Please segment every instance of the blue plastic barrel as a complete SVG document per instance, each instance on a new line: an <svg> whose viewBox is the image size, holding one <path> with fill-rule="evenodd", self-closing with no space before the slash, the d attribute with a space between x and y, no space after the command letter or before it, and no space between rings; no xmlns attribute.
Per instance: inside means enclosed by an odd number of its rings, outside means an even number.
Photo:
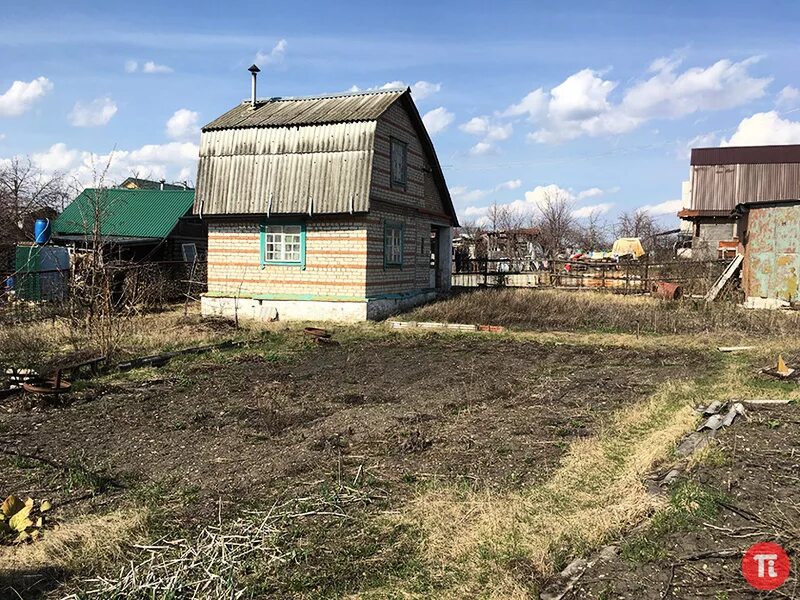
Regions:
<svg viewBox="0 0 800 600"><path fill-rule="evenodd" d="M41 245L45 244L49 241L51 233L51 225L49 219L36 219L34 227L34 233L35 243Z"/></svg>

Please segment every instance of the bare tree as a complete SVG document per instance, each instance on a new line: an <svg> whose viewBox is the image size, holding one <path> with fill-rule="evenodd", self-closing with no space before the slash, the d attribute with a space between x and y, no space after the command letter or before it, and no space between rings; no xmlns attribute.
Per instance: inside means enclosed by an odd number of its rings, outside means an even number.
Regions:
<svg viewBox="0 0 800 600"><path fill-rule="evenodd" d="M623 212L618 217L615 229L615 233L617 237L638 237L644 241L648 241L659 231L655 220L647 211L637 210L632 212Z"/></svg>
<svg viewBox="0 0 800 600"><path fill-rule="evenodd" d="M575 228L575 241L577 245L588 251L606 248L610 245L609 240L609 225L602 218L602 212L596 209L588 215L583 223Z"/></svg>
<svg viewBox="0 0 800 600"><path fill-rule="evenodd" d="M573 203L569 196L562 192L548 192L544 193L542 200L538 203L538 214L534 216L533 224L538 228L542 247L550 257L556 257L567 249L574 234L576 222L573 213Z"/></svg>
<svg viewBox="0 0 800 600"><path fill-rule="evenodd" d="M5 236L12 241L22 241L32 238L32 222L37 218L55 216L63 207L68 198L68 189L61 173L47 174L28 158L15 157L0 166L0 226Z"/></svg>

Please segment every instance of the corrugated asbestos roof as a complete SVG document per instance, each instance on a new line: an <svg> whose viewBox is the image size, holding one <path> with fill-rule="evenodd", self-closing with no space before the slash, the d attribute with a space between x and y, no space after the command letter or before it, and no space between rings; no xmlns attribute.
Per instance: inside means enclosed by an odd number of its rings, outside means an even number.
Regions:
<svg viewBox="0 0 800 600"><path fill-rule="evenodd" d="M415 128L432 169L434 181L443 203L455 224L458 220L432 143L408 89L381 91L297 98L278 98L258 102L255 109L246 101L205 126L202 131L194 213L199 215L248 214L342 214L368 211L377 119L396 102L402 102Z"/></svg>
<svg viewBox="0 0 800 600"><path fill-rule="evenodd" d="M800 163L800 145L770 145L765 146L718 147L708 148L696 148L691 150L691 156L690 165L695 166L704 166L746 164L767 164Z"/></svg>
<svg viewBox="0 0 800 600"><path fill-rule="evenodd" d="M248 100L235 107L205 126L203 132L225 129L311 125L375 120L407 90L392 90L352 93L336 95L295 98L275 98L257 101L255 109Z"/></svg>
<svg viewBox="0 0 800 600"><path fill-rule="evenodd" d="M191 209L194 199L194 190L106 189L97 189L87 188L75 199L53 223L53 235L90 235L94 226L94 215L100 214L101 235L108 237L113 236L162 239L168 236L179 220Z"/></svg>
<svg viewBox="0 0 800 600"><path fill-rule="evenodd" d="M376 121L296 127L234 129L202 133L198 177L197 214L329 214L368 211L373 147Z"/></svg>

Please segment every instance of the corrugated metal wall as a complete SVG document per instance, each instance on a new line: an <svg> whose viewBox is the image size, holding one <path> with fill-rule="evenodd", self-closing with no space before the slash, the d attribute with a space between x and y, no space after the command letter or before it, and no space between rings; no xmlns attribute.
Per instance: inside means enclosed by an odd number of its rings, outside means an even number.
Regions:
<svg viewBox="0 0 800 600"><path fill-rule="evenodd" d="M800 163L784 163L782 164L741 164L698 166L692 166L692 210L731 210L740 203L795 199L800 198Z"/></svg>
<svg viewBox="0 0 800 600"><path fill-rule="evenodd" d="M744 273L743 278L746 295L750 297L777 298L789 301L799 301L798 284L798 275L800 271L800 204L751 208L747 214Z"/></svg>
<svg viewBox="0 0 800 600"><path fill-rule="evenodd" d="M195 213L210 214L250 214L277 213L300 214L329 214L367 211L369 207L369 193L376 122L371 121L307 126L237 129L203 132L201 143L195 206Z"/></svg>

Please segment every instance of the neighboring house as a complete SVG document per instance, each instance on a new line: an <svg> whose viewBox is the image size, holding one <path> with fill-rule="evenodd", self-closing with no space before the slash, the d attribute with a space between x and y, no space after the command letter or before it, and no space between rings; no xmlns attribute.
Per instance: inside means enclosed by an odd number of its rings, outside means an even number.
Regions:
<svg viewBox="0 0 800 600"><path fill-rule="evenodd" d="M800 145L727 147L693 149L691 155L690 178L688 184L684 184L684 207L678 214L691 232L691 257L697 259L730 258L735 255L737 245L740 240L739 222L733 214L734 208L742 203L748 205L800 198Z"/></svg>
<svg viewBox="0 0 800 600"><path fill-rule="evenodd" d="M172 190L184 190L191 189L186 182L179 184L167 184L164 179L157 181L132 177L129 177L116 187L127 189L149 189Z"/></svg>
<svg viewBox="0 0 800 600"><path fill-rule="evenodd" d="M204 314L237 315L260 319L323 319L347 321L382 318L402 308L427 301L450 288L452 227L457 226L457 219L434 148L408 89L294 98L251 99L235 107L202 129L195 212L209 224L208 291L201 300Z"/></svg>
<svg viewBox="0 0 800 600"><path fill-rule="evenodd" d="M194 190L127 189L117 188L94 189L90 188L82 192L52 224L52 242L57 244L85 249L93 244L96 232L102 240L107 256L114 259L158 261L193 261L195 257L204 255L207 242L207 234L205 224L191 213L194 200ZM96 230L95 221L99 226Z"/></svg>

